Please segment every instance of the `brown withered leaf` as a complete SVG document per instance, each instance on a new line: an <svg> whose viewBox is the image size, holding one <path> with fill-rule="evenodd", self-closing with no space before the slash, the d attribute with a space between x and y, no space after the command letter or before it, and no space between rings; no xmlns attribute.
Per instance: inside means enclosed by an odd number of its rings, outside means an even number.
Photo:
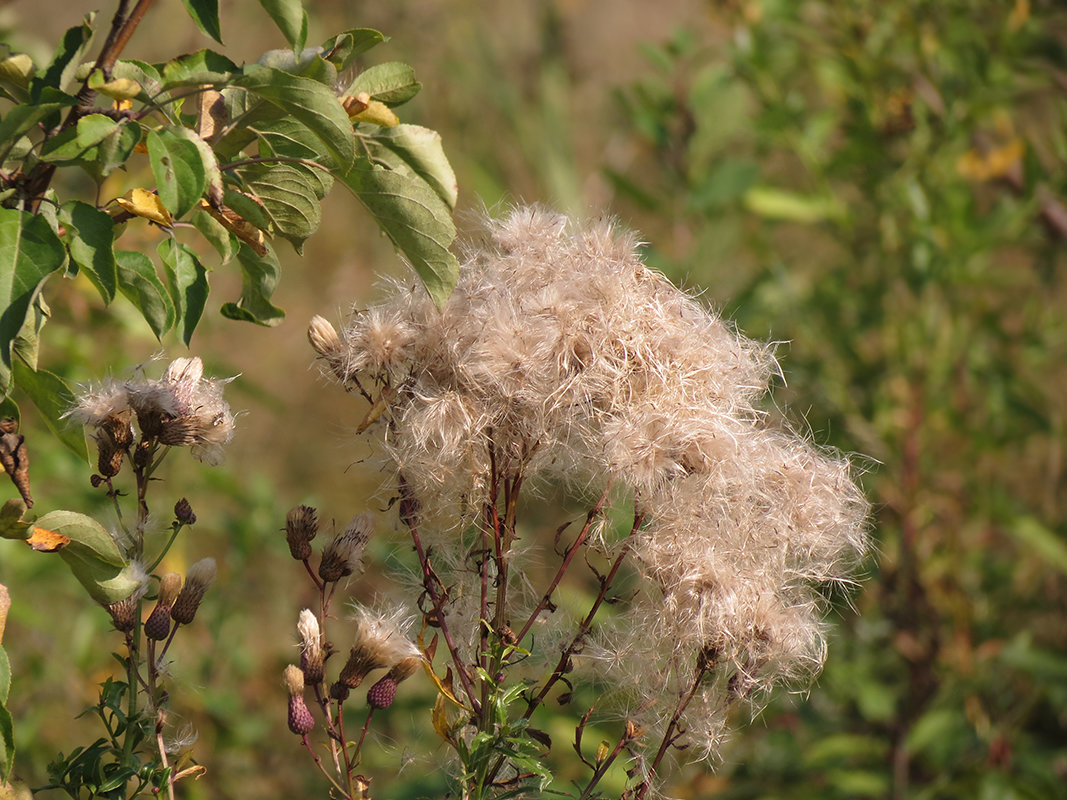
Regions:
<svg viewBox="0 0 1067 800"><path fill-rule="evenodd" d="M13 419L0 420L0 466L8 475L21 496L27 507L32 507L33 503L29 480L29 457L24 436L15 432L17 424Z"/></svg>

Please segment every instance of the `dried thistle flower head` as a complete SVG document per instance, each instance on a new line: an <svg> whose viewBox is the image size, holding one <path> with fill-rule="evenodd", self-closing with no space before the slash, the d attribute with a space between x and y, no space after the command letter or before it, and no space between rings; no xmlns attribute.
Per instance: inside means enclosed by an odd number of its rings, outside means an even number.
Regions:
<svg viewBox="0 0 1067 800"><path fill-rule="evenodd" d="M318 355L323 359L332 374L341 381L346 381L348 375L345 364L345 349L336 330L331 323L322 316L315 315L310 322L307 333L309 342Z"/></svg>
<svg viewBox="0 0 1067 800"><path fill-rule="evenodd" d="M171 572L161 576L158 599L144 626L145 636L156 641L165 639L170 632L171 624L171 610L178 596L182 586L182 577L177 573Z"/></svg>
<svg viewBox="0 0 1067 800"><path fill-rule="evenodd" d="M728 703L741 697L755 701L775 682L811 676L820 669L825 653L818 586L847 582L867 547L866 502L845 459L818 449L799 435L769 425L758 403L778 369L771 346L751 341L640 261L635 239L605 223L582 225L535 208L519 208L503 220L487 223L485 237L471 245L454 294L440 312L416 283L398 285L382 303L354 316L327 352L350 375L382 389L384 445L400 479L402 516L432 530L466 522L497 480L562 477L589 487L621 486L631 491L646 524L630 543L633 557L645 580L626 614L602 633L604 658L585 658L589 666L611 665L614 682L632 694L636 725L661 729L699 662L707 674L679 723L704 754L714 753L724 733Z"/></svg>
<svg viewBox="0 0 1067 800"><path fill-rule="evenodd" d="M140 373L126 382L110 379L98 387L88 387L78 396L76 405L65 414L75 421L93 428L98 443L100 472L105 478L117 474L123 455L134 441L130 424L132 415L136 415L137 424L143 436L173 446L188 446L193 456L214 466L222 462L223 449L233 436L234 418L221 393L228 380L203 379L203 361L195 357L174 359L159 380L150 380Z"/></svg>
<svg viewBox="0 0 1067 800"><path fill-rule="evenodd" d="M304 674L305 682L313 685L319 683L324 679L325 673L324 663L325 657L319 621L315 614L309 609L305 609L300 612L297 627L300 635L301 651L301 668Z"/></svg>
<svg viewBox="0 0 1067 800"><path fill-rule="evenodd" d="M217 566L214 558L205 558L194 563L188 570L185 581L171 609L171 618L176 622L182 624L191 624L207 590L214 581L217 574Z"/></svg>
<svg viewBox="0 0 1067 800"><path fill-rule="evenodd" d="M377 669L390 668L406 659L419 656L419 650L406 634L411 621L403 616L403 608L389 613L379 613L362 606L357 606L355 615L356 629L355 640L346 663L341 671L338 682L349 689L357 688L369 672Z"/></svg>
<svg viewBox="0 0 1067 800"><path fill-rule="evenodd" d="M318 572L321 579L329 584L362 569L362 559L365 548L374 530L374 516L364 513L355 516L341 533L334 537L324 549Z"/></svg>
<svg viewBox="0 0 1067 800"><path fill-rule="evenodd" d="M288 513L286 523L286 538L293 558L302 561L309 559L313 553L310 543L316 535L318 530L318 519L316 509L306 505L300 505L291 509Z"/></svg>

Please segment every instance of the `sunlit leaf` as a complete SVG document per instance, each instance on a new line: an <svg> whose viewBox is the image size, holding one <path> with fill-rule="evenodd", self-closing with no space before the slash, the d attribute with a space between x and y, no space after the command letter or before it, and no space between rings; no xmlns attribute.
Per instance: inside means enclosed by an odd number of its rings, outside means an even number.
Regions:
<svg viewBox="0 0 1067 800"><path fill-rule="evenodd" d="M363 137L363 141L370 147L372 158L377 162L386 164L395 171L406 169L428 183L449 208L454 208L458 198L458 186L455 174L444 152L440 134L435 131L416 125L405 124L373 132Z"/></svg>
<svg viewBox="0 0 1067 800"><path fill-rule="evenodd" d="M298 51L303 49L306 41L307 33L307 15L302 6L300 0L260 0L261 5L271 17L291 46Z"/></svg>
<svg viewBox="0 0 1067 800"><path fill-rule="evenodd" d="M75 97L61 92L53 88L45 88L36 101L16 106L7 111L0 122L0 161L5 159L20 137L33 129L48 117L63 108L75 105L77 101Z"/></svg>
<svg viewBox="0 0 1067 800"><path fill-rule="evenodd" d="M357 95L365 91L373 99L391 106L400 105L414 97L422 87L415 77L414 69L408 65L400 62L385 62L368 68L357 75L344 94Z"/></svg>
<svg viewBox="0 0 1067 800"><path fill-rule="evenodd" d="M450 210L443 200L423 180L398 173L360 160L354 167L339 177L370 211L380 226L417 272L430 296L439 307L446 302L458 279L459 263L449 249L456 233Z"/></svg>
<svg viewBox="0 0 1067 800"><path fill-rule="evenodd" d="M96 70L90 76L87 83L90 88L113 100L131 100L142 94L143 89L137 81L129 78L115 78L109 81L105 77L102 71Z"/></svg>
<svg viewBox="0 0 1067 800"><path fill-rule="evenodd" d="M183 4L200 31L222 44L222 40L219 16L219 5L218 0L182 0Z"/></svg>
<svg viewBox="0 0 1067 800"><path fill-rule="evenodd" d="M339 72L346 69L362 54L388 38L377 30L366 28L347 30L328 39L322 45L323 57L335 65Z"/></svg>
<svg viewBox="0 0 1067 800"><path fill-rule="evenodd" d="M292 163L264 164L260 163L242 169L240 174L249 189L260 202L269 216L276 232L291 241L299 253L305 239L316 231L321 221L322 182L308 168Z"/></svg>
<svg viewBox="0 0 1067 800"><path fill-rule="evenodd" d="M351 164L355 156L355 145L351 123L332 90L316 81L258 65L246 67L244 74L236 78L233 85L271 103L307 127L317 137L332 159L334 165L344 168Z"/></svg>
<svg viewBox="0 0 1067 800"><path fill-rule="evenodd" d="M189 212L198 202L208 185L208 177L200 150L185 134L180 134L169 126L158 130L149 131L146 140L148 153L160 200L175 218L180 218Z"/></svg>
<svg viewBox="0 0 1067 800"><path fill-rule="evenodd" d="M350 115L352 120L356 122L368 122L383 127L392 127L400 124L398 117L389 107L379 100L370 99L362 110Z"/></svg>

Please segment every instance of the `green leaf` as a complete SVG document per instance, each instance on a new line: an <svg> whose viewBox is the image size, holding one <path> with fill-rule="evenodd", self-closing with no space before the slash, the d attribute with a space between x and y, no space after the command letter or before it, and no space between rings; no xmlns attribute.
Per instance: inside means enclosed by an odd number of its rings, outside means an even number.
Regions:
<svg viewBox="0 0 1067 800"><path fill-rule="evenodd" d="M745 207L750 211L762 217L809 224L830 220L842 219L846 214L846 209L836 198L826 195L803 195L771 187L755 186L744 193L743 200Z"/></svg>
<svg viewBox="0 0 1067 800"><path fill-rule="evenodd" d="M289 240L297 251L301 252L303 243L318 227L321 221L322 182L306 167L289 163L255 164L241 170L239 175L245 182L250 192L262 203L277 233Z"/></svg>
<svg viewBox="0 0 1067 800"><path fill-rule="evenodd" d="M1015 539L1043 562L1062 573L1067 575L1067 542L1034 517L1021 517L1008 529Z"/></svg>
<svg viewBox="0 0 1067 800"><path fill-rule="evenodd" d="M25 540L32 534L32 523L24 522L21 517L27 512L27 507L21 498L10 498L0 508L0 538L16 540Z"/></svg>
<svg viewBox="0 0 1067 800"><path fill-rule="evenodd" d="M47 513L35 522L36 526L57 533L70 539L69 543L58 552L93 599L104 606L125 599L137 589L140 583L138 576L140 569L127 563L111 535L93 518L76 512L61 510Z"/></svg>
<svg viewBox="0 0 1067 800"><path fill-rule="evenodd" d="M149 158L160 200L176 219L185 215L196 205L207 187L208 179L199 148L185 136L168 127L148 132L146 139Z"/></svg>
<svg viewBox="0 0 1067 800"><path fill-rule="evenodd" d="M137 251L116 250L115 254L117 266L118 288L139 310L158 339L175 324L175 310L169 294L160 279L150 258Z"/></svg>
<svg viewBox="0 0 1067 800"><path fill-rule="evenodd" d="M257 60L257 64L312 79L327 86L332 89L337 82L337 69L333 64L325 60L316 52L309 48L298 54L290 49L279 49L267 51Z"/></svg>
<svg viewBox="0 0 1067 800"><path fill-rule="evenodd" d="M193 53L183 55L155 67L162 76L163 90L184 86L206 84L218 84L227 82L233 73L238 71L237 65L225 56L213 51L204 49Z"/></svg>
<svg viewBox="0 0 1067 800"><path fill-rule="evenodd" d="M277 284L280 268L275 254L270 249L265 257L260 257L246 245L242 245L237 257L242 269L242 293L238 303L225 303L221 309L222 315L231 319L250 322L269 327L279 324L285 316L283 311L269 302Z"/></svg>
<svg viewBox="0 0 1067 800"><path fill-rule="evenodd" d="M293 49L298 51L303 50L307 36L307 15L302 6L300 0L260 0L261 5L271 17Z"/></svg>
<svg viewBox="0 0 1067 800"><path fill-rule="evenodd" d="M11 678L10 664L5 650L0 645L0 707L6 705L9 697ZM2 764L0 764L0 778L6 778ZM4 613L5 615L7 610L5 607Z"/></svg>
<svg viewBox="0 0 1067 800"><path fill-rule="evenodd" d="M4 789L4 785L10 777L13 767L15 748L12 717L6 706L7 692L5 688L3 698L0 702L0 789ZM4 648L0 645L0 686L5 683L10 684L10 665Z"/></svg>
<svg viewBox="0 0 1067 800"><path fill-rule="evenodd" d="M459 263L449 249L456 233L450 211L444 202L425 182L361 161L339 177L356 195L376 219L379 225L415 269L430 296L439 307L444 306L458 279Z"/></svg>
<svg viewBox="0 0 1067 800"><path fill-rule="evenodd" d="M437 193L450 209L454 209L458 198L458 187L455 174L443 150L440 133L417 125L402 124L391 128L378 128L362 139L370 146L372 160L383 163L395 171L405 171L422 179Z"/></svg>
<svg viewBox="0 0 1067 800"><path fill-rule="evenodd" d="M265 209L257 200L242 192L227 188L224 194L224 204L235 212L252 225L266 232L270 230L271 226L270 220Z"/></svg>
<svg viewBox="0 0 1067 800"><path fill-rule="evenodd" d="M229 262L235 254L238 246L237 237L229 232L225 227L209 214L202 210L196 210L193 214L190 221L199 232L218 253L223 264Z"/></svg>
<svg viewBox="0 0 1067 800"><path fill-rule="evenodd" d="M0 87L3 87L4 94L17 103L25 103L30 99L28 90L31 80L36 73L36 68L31 57L24 53L13 53L0 60Z"/></svg>
<svg viewBox="0 0 1067 800"><path fill-rule="evenodd" d="M177 312L177 318L181 322L183 342L188 346L194 331L202 315L209 292L206 270L192 250L172 237L160 243L157 250L166 268L171 295Z"/></svg>
<svg viewBox="0 0 1067 800"><path fill-rule="evenodd" d="M222 202L224 189L222 173L215 153L211 146L194 131L183 126L174 126L167 129L180 139L184 139L190 143L196 148L201 160L206 180L206 190L207 197L214 205Z"/></svg>
<svg viewBox="0 0 1067 800"><path fill-rule="evenodd" d="M6 395L11 379L11 346L25 324L32 305L48 276L62 267L66 258L66 250L46 219L20 210L0 208L0 393Z"/></svg>
<svg viewBox="0 0 1067 800"><path fill-rule="evenodd" d="M355 143L350 120L332 90L311 79L296 76L277 70L252 64L245 69L245 73L234 80L233 85L271 103L307 127L319 140L332 158L335 165L343 169L352 163L355 157Z"/></svg>
<svg viewBox="0 0 1067 800"><path fill-rule="evenodd" d="M222 44L221 31L219 17L219 7L218 0L182 0L183 4L200 31Z"/></svg>
<svg viewBox="0 0 1067 800"><path fill-rule="evenodd" d="M160 92L163 85L163 79L159 69L145 62L134 59L119 59L112 70L112 78L134 80L142 86L142 94L137 98L144 101Z"/></svg>
<svg viewBox="0 0 1067 800"><path fill-rule="evenodd" d="M415 77L414 69L408 65L400 62L387 62L369 68L358 74L344 94L357 95L366 91L371 98L391 106L400 105L414 97L422 87Z"/></svg>
<svg viewBox="0 0 1067 800"><path fill-rule="evenodd" d="M59 217L67 230L66 244L72 261L82 270L97 289L106 304L110 304L115 295L117 284L117 268L114 253L114 226L111 216L86 203L79 201L70 201L61 207Z"/></svg>
<svg viewBox="0 0 1067 800"><path fill-rule="evenodd" d="M366 28L358 28L345 31L323 42L322 47L322 57L332 63L340 73L346 69L361 55L375 46L387 40L386 36L377 30Z"/></svg>
<svg viewBox="0 0 1067 800"><path fill-rule="evenodd" d="M62 418L77 402L73 391L65 381L56 375L46 370L33 370L17 359L14 366L14 376L17 384L27 395L39 411L46 425L56 438L65 446L82 460L88 463L88 452L82 426L70 425Z"/></svg>
<svg viewBox="0 0 1067 800"><path fill-rule="evenodd" d="M93 35L92 23L95 17L95 12L87 15L81 25L69 28L65 33L53 58L44 73L34 78L31 84L31 97L38 100L42 97L41 93L49 87L62 90L72 82L75 72L91 46Z"/></svg>
<svg viewBox="0 0 1067 800"><path fill-rule="evenodd" d="M34 102L16 106L8 111L0 122L0 161L3 161L20 138L52 114L63 108L74 106L78 102L74 97L52 88L45 88Z"/></svg>
<svg viewBox="0 0 1067 800"><path fill-rule="evenodd" d="M98 181L105 177L117 168L124 165L141 140L143 130L140 124L130 120L124 120L114 130L111 135L100 142L97 146L97 153L95 163L89 170Z"/></svg>

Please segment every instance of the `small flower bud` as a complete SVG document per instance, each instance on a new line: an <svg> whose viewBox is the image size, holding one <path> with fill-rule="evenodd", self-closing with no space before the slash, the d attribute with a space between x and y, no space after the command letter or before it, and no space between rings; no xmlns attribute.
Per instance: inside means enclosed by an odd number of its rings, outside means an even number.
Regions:
<svg viewBox="0 0 1067 800"><path fill-rule="evenodd" d="M286 536L292 557L297 560L303 561L309 559L312 553L310 543L317 533L318 527L317 510L307 505L299 505L289 511L286 522Z"/></svg>
<svg viewBox="0 0 1067 800"><path fill-rule="evenodd" d="M174 509L175 519L184 525L194 525L197 519L195 514L188 499L183 497L175 505Z"/></svg>
<svg viewBox="0 0 1067 800"><path fill-rule="evenodd" d="M216 563L213 558L205 558L193 564L188 571L185 582L171 609L171 618L176 622L182 624L190 624L193 620L204 595L216 577L217 572Z"/></svg>
<svg viewBox="0 0 1067 800"><path fill-rule="evenodd" d="M314 719L303 697L304 683L304 676L300 669L293 665L288 665L284 672L284 680L289 697L288 708L288 725L290 730L297 735L305 735L314 729Z"/></svg>
<svg viewBox="0 0 1067 800"><path fill-rule="evenodd" d="M338 681L330 686L330 697L341 702L347 700L350 694L350 688L340 681Z"/></svg>
<svg viewBox="0 0 1067 800"><path fill-rule="evenodd" d="M318 572L321 579L327 583L335 582L361 568L363 552L373 531L374 519L370 514L359 514L352 519L344 531L335 537L324 549Z"/></svg>
<svg viewBox="0 0 1067 800"><path fill-rule="evenodd" d="M383 709L389 707L395 699L397 685L397 681L388 675L378 681L368 690L367 697L368 704L373 708Z"/></svg>
<svg viewBox="0 0 1067 800"><path fill-rule="evenodd" d="M156 641L165 639L170 632L171 622L171 609L181 588L182 580L180 575L172 572L164 575L160 581L159 595L157 602L144 626L145 636Z"/></svg>

